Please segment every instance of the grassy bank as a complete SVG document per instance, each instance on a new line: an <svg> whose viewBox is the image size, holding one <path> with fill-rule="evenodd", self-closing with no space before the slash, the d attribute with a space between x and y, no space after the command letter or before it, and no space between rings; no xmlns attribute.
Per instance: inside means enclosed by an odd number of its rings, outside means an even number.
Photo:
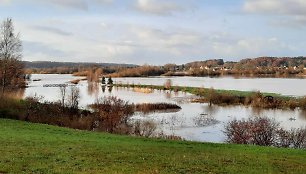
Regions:
<svg viewBox="0 0 306 174"><path fill-rule="evenodd" d="M306 169L305 163L306 159L306 151L301 150L237 145L200 143L190 142L157 140L114 135L102 133L98 133L62 128L46 125L36 124L19 121L0 119L0 173L304 173Z"/></svg>

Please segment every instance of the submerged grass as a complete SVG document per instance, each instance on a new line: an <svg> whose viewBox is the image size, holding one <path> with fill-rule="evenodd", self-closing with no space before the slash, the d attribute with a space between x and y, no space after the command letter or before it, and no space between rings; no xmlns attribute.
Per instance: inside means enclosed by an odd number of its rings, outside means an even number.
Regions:
<svg viewBox="0 0 306 174"><path fill-rule="evenodd" d="M101 133L89 132L51 126L4 119L0 119L0 173L305 173L306 169L305 163L306 159L306 151L301 150L226 144L221 144L201 143L181 141L170 141L154 139L139 138Z"/></svg>
<svg viewBox="0 0 306 174"><path fill-rule="evenodd" d="M280 94L274 93L264 93L253 91L224 90L220 89L206 88L194 87L174 86L170 86L146 85L122 84L116 84L117 87L136 88L141 88L161 90L170 90L176 92L181 91L190 93L201 97L193 100L195 102L207 102L211 104L226 105L248 105L261 108L269 108L288 109L292 109L299 108L303 109L306 108L306 97L301 97L301 98L290 96L285 96Z"/></svg>
<svg viewBox="0 0 306 174"><path fill-rule="evenodd" d="M207 92L211 89L209 88L192 87L182 86L172 86L167 90L178 91L186 92L197 95L201 95L201 89L204 95L205 92ZM232 90L214 89L214 91L220 94L229 94L229 95L245 97L252 95L255 92L253 91L244 91ZM147 85L137 84L139 85L131 84L116 84L116 86L120 87L145 88L161 90L164 90L165 88L164 86L156 85ZM280 95L282 94L272 93L261 93L265 96L268 96L279 97L284 99L288 99L293 98L295 97Z"/></svg>

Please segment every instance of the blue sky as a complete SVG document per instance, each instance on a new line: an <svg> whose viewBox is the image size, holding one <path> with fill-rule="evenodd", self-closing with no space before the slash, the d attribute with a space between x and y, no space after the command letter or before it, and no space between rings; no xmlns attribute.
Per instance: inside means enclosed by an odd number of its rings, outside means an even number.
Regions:
<svg viewBox="0 0 306 174"><path fill-rule="evenodd" d="M159 65L167 63L184 63L197 60L204 60L214 58L222 58L226 60L235 61L245 58L264 56L305 56L306 40L306 0L237 0L233 1L223 0L97 0L0 0L0 21L10 16L14 20L16 31L20 32L24 47L23 51L24 55L23 59L32 61L37 60L91 62L109 62L120 63L151 64Z"/></svg>

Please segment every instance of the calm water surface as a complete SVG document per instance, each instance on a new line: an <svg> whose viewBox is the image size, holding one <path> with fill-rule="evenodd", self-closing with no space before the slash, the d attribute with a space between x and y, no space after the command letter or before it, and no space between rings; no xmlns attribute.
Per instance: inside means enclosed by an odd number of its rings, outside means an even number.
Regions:
<svg viewBox="0 0 306 174"><path fill-rule="evenodd" d="M88 104L92 103L98 98L106 96L116 96L131 103L141 103L146 102L150 103L161 102L176 103L182 107L181 111L166 113L135 114L132 119L150 120L154 121L158 126L159 131L162 131L167 134L172 134L180 136L188 140L196 141L219 142L223 142L225 138L223 132L224 125L230 120L235 119L242 119L252 117L265 116L273 118L281 123L281 126L287 129L294 128L298 128L306 125L306 112L299 110L257 110L251 107L239 106L208 106L207 104L189 103L189 99L195 96L187 93L177 93L166 91L155 91L151 93L145 93L137 92L132 89L113 87L111 90L108 88L103 89L100 85L88 84L87 81L81 81L77 86L79 87L81 96L80 103L81 107L86 108ZM298 84L302 84L306 87L305 80L295 79L272 79L272 82L268 82L268 79L244 79L222 78L213 79L211 78L175 77L177 78L172 78L173 84L185 86L201 86L202 83L206 87L210 87L208 84L220 85L223 89L232 89L227 87L239 87L239 90L249 90L250 84L254 84L262 89L268 89L269 84L277 85L276 81L281 80L277 83L284 85L286 81L290 81L294 87ZM59 88L55 87L43 87L44 84L56 84L67 83L71 80L81 78L68 75L33 75L31 79L41 79L41 81L30 82L28 87L24 93L24 97L36 95L43 96L45 100L52 101L56 101L60 99ZM121 78L115 80L125 82L134 83L162 85L167 78ZM304 95L302 90L297 87L297 91L292 90L293 87L282 90L281 87L275 87L275 91L265 91L268 92L275 92L286 91L286 95ZM233 83L222 86L221 84L230 81ZM294 121L290 121L289 118L294 118ZM234 83L240 83L240 86ZM261 87L258 83L263 84ZM242 85L243 82L247 84Z"/></svg>
<svg viewBox="0 0 306 174"><path fill-rule="evenodd" d="M155 85L163 85L166 79L170 79L174 85L181 86L200 87L204 87L208 88L212 87L216 89L225 89L245 91L256 91L276 93L287 95L302 96L306 96L306 79L290 78L245 78L223 77L212 78L208 77L154 77L150 78L115 78L115 83L121 83Z"/></svg>

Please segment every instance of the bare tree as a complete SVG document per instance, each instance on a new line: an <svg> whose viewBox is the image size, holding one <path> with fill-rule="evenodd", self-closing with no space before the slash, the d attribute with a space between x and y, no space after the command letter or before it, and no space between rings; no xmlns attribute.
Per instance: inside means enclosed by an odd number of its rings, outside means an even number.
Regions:
<svg viewBox="0 0 306 174"><path fill-rule="evenodd" d="M80 97L80 92L79 88L75 86L71 86L70 89L68 97L68 104L71 109L75 110L79 109L78 108Z"/></svg>
<svg viewBox="0 0 306 174"><path fill-rule="evenodd" d="M14 28L12 19L11 18L7 18L7 19L3 21L0 27L0 81L1 81L0 85L2 89L1 91L3 95L5 90L8 87L14 88L19 86L24 83L23 74L23 65L20 61L22 56L21 52L22 50L22 43L19 37L19 34L16 35L14 32Z"/></svg>
<svg viewBox="0 0 306 174"><path fill-rule="evenodd" d="M67 86L65 85L61 86L60 86L59 90L60 88L60 92L61 102L62 108L64 111L65 105L65 100L66 98Z"/></svg>

